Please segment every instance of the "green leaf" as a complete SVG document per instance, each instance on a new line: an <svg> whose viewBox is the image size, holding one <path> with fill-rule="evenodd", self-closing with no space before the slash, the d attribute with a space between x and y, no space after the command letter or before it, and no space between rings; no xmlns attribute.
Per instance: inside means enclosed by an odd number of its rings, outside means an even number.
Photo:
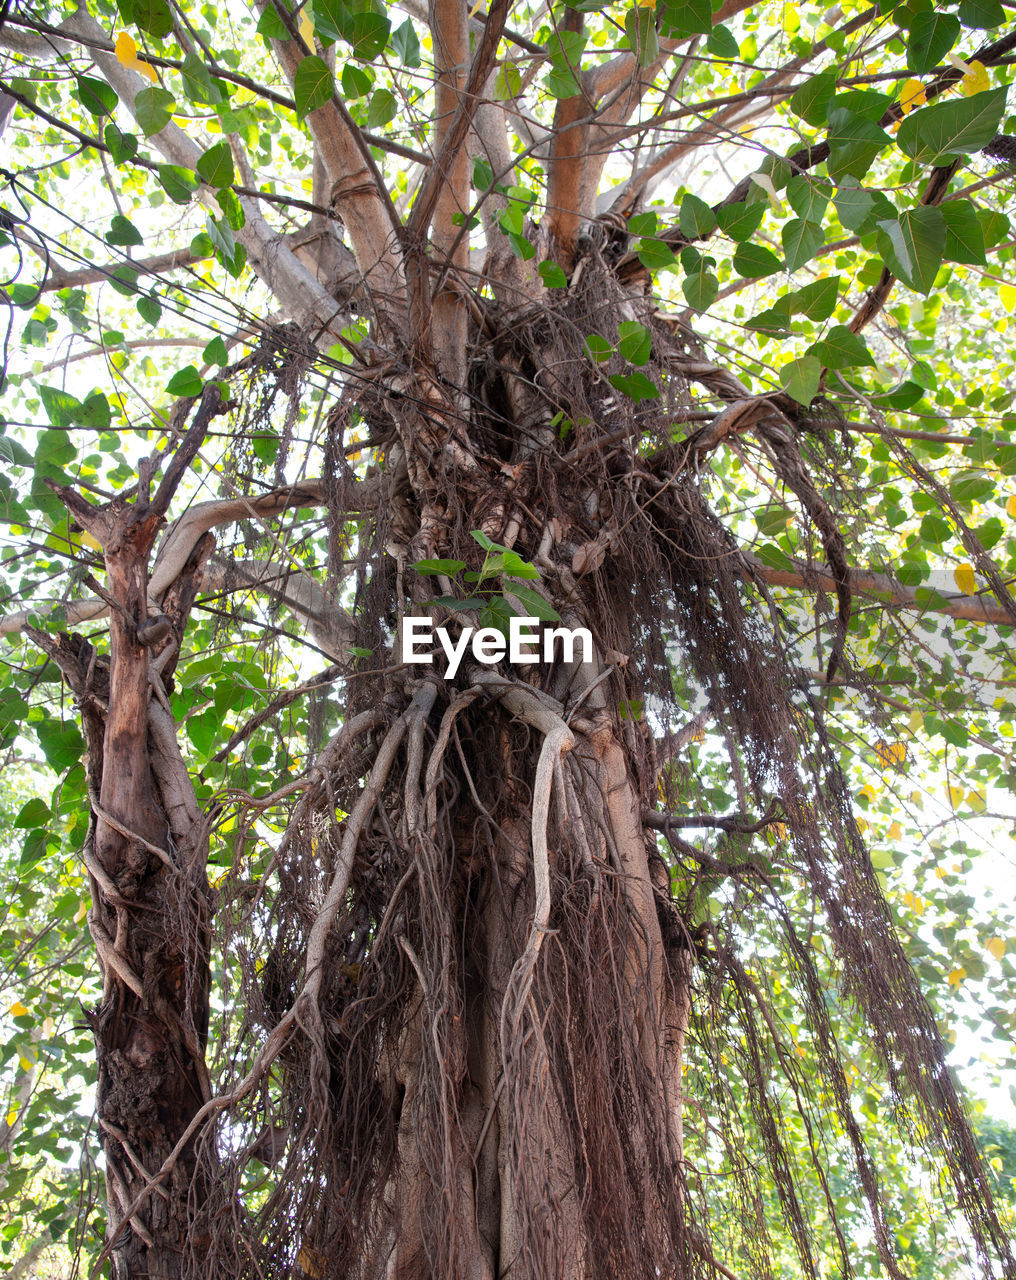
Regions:
<svg viewBox="0 0 1016 1280"><path fill-rule="evenodd" d="M351 63L346 63L342 69L341 80L342 92L347 100L352 101L364 96L370 92L373 82L367 72Z"/></svg>
<svg viewBox="0 0 1016 1280"><path fill-rule="evenodd" d="M542 621L551 622L560 621L560 615L544 598L540 593L520 583L513 581L512 585L506 589L508 594L516 598L526 611L526 616L534 617Z"/></svg>
<svg viewBox="0 0 1016 1280"><path fill-rule="evenodd" d="M157 173L160 184L174 203L185 205L189 203L192 195L200 187L200 183L195 173L191 170L178 166L165 164L157 166Z"/></svg>
<svg viewBox="0 0 1016 1280"><path fill-rule="evenodd" d="M739 242L750 239L765 217L766 207L764 203L758 201L751 203L737 203L721 206L716 212L719 228L731 239Z"/></svg>
<svg viewBox="0 0 1016 1280"><path fill-rule="evenodd" d="M559 265L549 260L542 260L538 267L539 274L545 286L549 288L567 288L568 281L564 271Z"/></svg>
<svg viewBox="0 0 1016 1280"><path fill-rule="evenodd" d="M835 93L837 74L835 70L828 70L813 76L797 89L790 100L791 110L799 117L814 127L819 128L825 124L827 108Z"/></svg>
<svg viewBox="0 0 1016 1280"><path fill-rule="evenodd" d="M654 8L636 4L626 12L624 25L630 48L636 53L639 66L648 67L658 56L660 48L656 27L656 17Z"/></svg>
<svg viewBox="0 0 1016 1280"><path fill-rule="evenodd" d="M878 154L891 140L888 134L874 122L862 115L840 108L834 108L829 111L829 126L828 140L830 147L830 155L827 164L828 173L838 183L846 176L863 178Z"/></svg>
<svg viewBox="0 0 1016 1280"><path fill-rule="evenodd" d="M189 100L201 105L217 106L224 101L226 96L220 82L214 81L207 67L196 53L190 51L185 55L181 68L181 75L184 93Z"/></svg>
<svg viewBox="0 0 1016 1280"><path fill-rule="evenodd" d="M47 762L55 772L62 773L84 758L84 741L74 722L48 719L35 724L35 731Z"/></svg>
<svg viewBox="0 0 1016 1280"><path fill-rule="evenodd" d="M838 275L821 279L803 287L788 296L787 300L792 312L804 315L811 320L820 321L827 319L835 309L841 279Z"/></svg>
<svg viewBox="0 0 1016 1280"><path fill-rule="evenodd" d="M518 96L521 91L522 82L521 73L517 66L506 61L499 69L495 77L493 89L493 97L495 101L508 101Z"/></svg>
<svg viewBox="0 0 1016 1280"><path fill-rule="evenodd" d="M620 323L618 327L620 336L619 349L621 355L633 364L641 366L646 364L650 358L652 345L652 336L650 331L638 322L634 321L625 321Z"/></svg>
<svg viewBox="0 0 1016 1280"><path fill-rule="evenodd" d="M644 236L651 237L655 236L658 229L659 219L655 212L651 210L635 214L628 218L627 227L630 236Z"/></svg>
<svg viewBox="0 0 1016 1280"><path fill-rule="evenodd" d="M818 391L821 379L822 365L819 359L811 355L806 355L783 364L780 370L780 385L792 398L806 407L810 405Z"/></svg>
<svg viewBox="0 0 1016 1280"><path fill-rule="evenodd" d="M465 562L458 560L442 558L438 559L424 559L414 563L410 566L422 574L438 574L455 575L466 567Z"/></svg>
<svg viewBox="0 0 1016 1280"><path fill-rule="evenodd" d="M584 340L584 344L588 353L595 363L602 363L608 361L613 354L613 348L609 342L599 334L594 333L587 336Z"/></svg>
<svg viewBox="0 0 1016 1280"><path fill-rule="evenodd" d="M222 141L205 150L197 161L196 173L207 183L214 188L221 188L231 186L235 180L234 164L228 141Z"/></svg>
<svg viewBox="0 0 1016 1280"><path fill-rule="evenodd" d="M793 517L792 509L779 504L769 504L755 514L755 522L761 534L766 537L776 537L785 532L789 523Z"/></svg>
<svg viewBox="0 0 1016 1280"><path fill-rule="evenodd" d="M920 528L920 534L922 541L936 547L940 546L951 538L952 531L951 527L945 519L939 515L930 512L922 520Z"/></svg>
<svg viewBox="0 0 1016 1280"><path fill-rule="evenodd" d="M967 97L952 99L923 108L908 115L897 132L897 144L903 152L919 163L939 166L949 163L957 156L972 154L987 145L997 133L1006 105L1007 88L1001 87Z"/></svg>
<svg viewBox="0 0 1016 1280"><path fill-rule="evenodd" d="M408 17L401 25L392 32L391 39L392 48L406 67L417 68L421 66L421 47L419 38L411 21Z"/></svg>
<svg viewBox="0 0 1016 1280"><path fill-rule="evenodd" d="M1002 24L1005 20L1005 11L999 0L961 0L958 10L958 16L960 21L964 26L979 29L992 29Z"/></svg>
<svg viewBox="0 0 1016 1280"><path fill-rule="evenodd" d="M997 245L1009 237L1011 230L1011 221L1005 214L995 210L978 209L978 218L981 224L985 245L989 248Z"/></svg>
<svg viewBox="0 0 1016 1280"><path fill-rule="evenodd" d="M854 184L843 184L837 190L834 200L837 215L845 228L856 233L865 234L872 232L878 219L890 219L896 216L897 210L882 192L877 190L868 190Z"/></svg>
<svg viewBox="0 0 1016 1280"><path fill-rule="evenodd" d="M173 31L173 19L166 0L131 0L134 21L141 29L158 38L168 36Z"/></svg>
<svg viewBox="0 0 1016 1280"><path fill-rule="evenodd" d="M673 36L703 34L709 35L713 28L713 11L711 0L662 0L660 7L661 33L665 36Z"/></svg>
<svg viewBox="0 0 1016 1280"><path fill-rule="evenodd" d="M636 245L636 253L641 263L651 271L664 270L674 265L676 261L676 257L670 246L658 238L644 237Z"/></svg>
<svg viewBox="0 0 1016 1280"><path fill-rule="evenodd" d="M215 198L231 230L236 231L242 229L246 222L246 218L240 199L232 188L227 187L215 191Z"/></svg>
<svg viewBox="0 0 1016 1280"><path fill-rule="evenodd" d="M545 79L544 83L551 95L557 99L566 99L576 95L581 91L575 75L579 69L587 38L585 34L564 29L555 31L545 43L544 47L551 61L552 71Z"/></svg>
<svg viewBox="0 0 1016 1280"><path fill-rule="evenodd" d="M640 372L635 372L630 374L618 374L610 376L609 381L617 390L636 402L660 397L659 388L644 374Z"/></svg>
<svg viewBox="0 0 1016 1280"><path fill-rule="evenodd" d="M157 134L169 123L175 107L175 98L169 91L159 87L148 87L140 90L135 96L134 105L136 120L145 137L151 137Z"/></svg>
<svg viewBox="0 0 1016 1280"><path fill-rule="evenodd" d="M516 256L525 261L531 260L536 255L536 249L530 240L521 234L515 233L508 233L508 239L512 249Z"/></svg>
<svg viewBox="0 0 1016 1280"><path fill-rule="evenodd" d="M869 90L849 90L837 94L832 105L832 109L844 109L878 124L894 100L891 95Z"/></svg>
<svg viewBox="0 0 1016 1280"><path fill-rule="evenodd" d="M907 43L908 68L917 75L922 75L934 69L955 44L961 30L960 18L935 10L917 13L912 22Z"/></svg>
<svg viewBox="0 0 1016 1280"><path fill-rule="evenodd" d="M718 225L717 218L710 206L700 198L692 194L685 194L680 205L679 225L682 235L689 240L704 238L712 233Z"/></svg>
<svg viewBox="0 0 1016 1280"><path fill-rule="evenodd" d="M945 201L939 206L946 224L946 241L944 255L946 260L968 264L985 265L987 261L984 232L977 211L971 201L963 199Z"/></svg>
<svg viewBox="0 0 1016 1280"><path fill-rule="evenodd" d="M995 490L995 480L981 471L969 470L958 474L950 480L949 487L951 495L960 503L967 504L983 501L992 495Z"/></svg>
<svg viewBox="0 0 1016 1280"><path fill-rule="evenodd" d="M519 235L523 232L527 207L517 202L510 202L499 215L498 222L502 230L507 234Z"/></svg>
<svg viewBox="0 0 1016 1280"><path fill-rule="evenodd" d="M719 24L712 28L706 42L707 51L717 57L724 60L732 60L739 56L739 45L736 38L727 26Z"/></svg>
<svg viewBox="0 0 1016 1280"><path fill-rule="evenodd" d="M80 421L83 407L76 397L58 387L40 386L38 390L43 406L52 425L58 428L66 428ZM38 450L35 458L39 459Z"/></svg>
<svg viewBox="0 0 1016 1280"><path fill-rule="evenodd" d="M225 367L228 363L228 353L224 341L221 336L216 336L203 348L202 359L207 364L215 364Z"/></svg>
<svg viewBox="0 0 1016 1280"><path fill-rule="evenodd" d="M703 270L686 275L682 283L682 291L687 302L697 312L705 312L712 304L716 297L719 290L719 281L714 273Z"/></svg>
<svg viewBox="0 0 1016 1280"><path fill-rule="evenodd" d="M119 166L127 163L134 158L138 149L138 141L135 135L123 133L117 125L111 121L105 126L103 134L104 140L109 150L111 159L115 165Z"/></svg>
<svg viewBox="0 0 1016 1280"><path fill-rule="evenodd" d="M826 367L832 370L874 365L875 362L864 342L845 325L834 325L822 340L813 344L808 349L808 354L813 355Z"/></svg>
<svg viewBox="0 0 1016 1280"><path fill-rule="evenodd" d="M788 268L792 273L813 258L824 241L823 231L820 225L799 218L790 220L781 229L781 239L785 254Z"/></svg>
<svg viewBox="0 0 1016 1280"><path fill-rule="evenodd" d="M81 424L88 429L103 431L109 427L111 420L111 411L108 398L100 392L95 392L87 396L83 404L80 419Z"/></svg>
<svg viewBox="0 0 1016 1280"><path fill-rule="evenodd" d="M273 5L269 3L262 13L256 27L256 33L268 39L284 40L289 38L289 33L285 24Z"/></svg>
<svg viewBox="0 0 1016 1280"><path fill-rule="evenodd" d="M398 113L398 104L393 93L384 87L374 91L370 99L368 110L368 126L372 128L378 128L394 119Z"/></svg>
<svg viewBox="0 0 1016 1280"><path fill-rule="evenodd" d="M792 177L786 188L786 196L791 206L801 219L812 222L820 222L825 213L832 194L831 184L820 179L816 180L804 174L799 174Z"/></svg>
<svg viewBox="0 0 1016 1280"><path fill-rule="evenodd" d="M767 276L781 269L783 265L778 257L770 250L758 244L744 243L739 246L733 257L733 267L741 276L751 279Z"/></svg>
<svg viewBox="0 0 1016 1280"><path fill-rule="evenodd" d="M367 11L355 14L344 35L351 47L354 56L364 61L371 61L380 55L387 45L392 26L388 19L378 13Z"/></svg>
<svg viewBox="0 0 1016 1280"><path fill-rule="evenodd" d="M196 367L189 364L175 373L166 385L166 391L173 396L190 398L200 395L204 384Z"/></svg>
<svg viewBox="0 0 1016 1280"><path fill-rule="evenodd" d="M786 332L790 330L791 324L791 308L790 304L792 295L785 295L772 306L764 310L745 322L747 328L756 331L771 334Z"/></svg>
<svg viewBox="0 0 1016 1280"><path fill-rule="evenodd" d="M110 286L118 293L126 297L132 297L137 292L136 283L138 276L137 270L127 265L122 265L116 269L108 279Z"/></svg>
<svg viewBox="0 0 1016 1280"><path fill-rule="evenodd" d="M94 77L79 75L76 79L77 87L74 95L87 112L98 118L112 114L119 101L117 93L104 81Z"/></svg>
<svg viewBox="0 0 1016 1280"><path fill-rule="evenodd" d="M878 245L884 259L892 271L918 292L929 293L943 259L946 241L946 223L941 210L935 207L919 206L902 212L898 219L878 221Z"/></svg>
<svg viewBox="0 0 1016 1280"><path fill-rule="evenodd" d="M335 86L332 74L322 59L316 55L309 55L301 61L294 76L293 87L297 116L303 120L310 112L319 108L330 100L335 91Z"/></svg>
<svg viewBox="0 0 1016 1280"><path fill-rule="evenodd" d="M53 817L51 810L41 798L36 797L27 801L20 809L13 822L15 828L26 829L49 824Z"/></svg>
<svg viewBox="0 0 1016 1280"><path fill-rule="evenodd" d="M113 246L121 246L125 247L139 245L143 243L142 235L130 220L117 213L112 219L110 230L105 235L106 242Z"/></svg>

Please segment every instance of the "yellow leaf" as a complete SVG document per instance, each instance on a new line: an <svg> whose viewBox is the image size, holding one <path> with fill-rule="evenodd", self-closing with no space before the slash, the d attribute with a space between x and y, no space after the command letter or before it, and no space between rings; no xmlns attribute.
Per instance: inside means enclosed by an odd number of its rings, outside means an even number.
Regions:
<svg viewBox="0 0 1016 1280"><path fill-rule="evenodd" d="M901 742L888 743L881 740L876 746L876 752L881 762L884 767L898 766L906 760L907 753L905 744Z"/></svg>
<svg viewBox="0 0 1016 1280"><path fill-rule="evenodd" d="M19 999L10 1008L11 1015L16 1017L28 1015L30 1011Z"/></svg>
<svg viewBox="0 0 1016 1280"><path fill-rule="evenodd" d="M89 909L89 902L83 899L74 917L74 924L80 924L85 918Z"/></svg>
<svg viewBox="0 0 1016 1280"><path fill-rule="evenodd" d="M1008 499L1006 505L1006 513L1012 518L1016 519L1016 495L1011 495Z"/></svg>
<svg viewBox="0 0 1016 1280"><path fill-rule="evenodd" d="M116 38L114 49L118 61L127 68L138 72L145 76L153 83L157 83L158 77L154 67L140 59L137 55L136 43L127 32L121 32Z"/></svg>
<svg viewBox="0 0 1016 1280"><path fill-rule="evenodd" d="M957 567L954 571L954 579L959 589L966 595L970 596L976 594L977 590L976 576L972 565L964 564Z"/></svg>
<svg viewBox="0 0 1016 1280"><path fill-rule="evenodd" d="M12 1108L7 1115L6 1122L9 1127L13 1127L17 1120L18 1114L17 1109Z"/></svg>
<svg viewBox="0 0 1016 1280"><path fill-rule="evenodd" d="M999 937L995 936L986 940L985 946L996 960L1001 961L1005 954L1007 949L1005 941Z"/></svg>
<svg viewBox="0 0 1016 1280"><path fill-rule="evenodd" d="M986 809L986 797L983 790L968 790L966 797L966 801L969 808L975 812L980 813Z"/></svg>
<svg viewBox="0 0 1016 1280"><path fill-rule="evenodd" d="M927 101L924 86L918 81L914 79L908 79L903 85L899 101L901 109L904 115L908 114L914 108L923 105Z"/></svg>
<svg viewBox="0 0 1016 1280"><path fill-rule="evenodd" d="M299 26L299 31L305 43L312 49L314 44L314 25L305 8L301 15Z"/></svg>
<svg viewBox="0 0 1016 1280"><path fill-rule="evenodd" d="M986 69L982 63L973 59L969 64L969 69L963 76L961 80L961 89L965 96L970 96L990 88L990 79Z"/></svg>
<svg viewBox="0 0 1016 1280"><path fill-rule="evenodd" d="M127 32L121 32L116 39L114 48L117 59L126 67L132 67L137 59L136 43Z"/></svg>
<svg viewBox="0 0 1016 1280"><path fill-rule="evenodd" d="M88 532L81 533L81 542L92 550L101 551L102 549L101 543Z"/></svg>
<svg viewBox="0 0 1016 1280"><path fill-rule="evenodd" d="M901 838L903 833L901 824L897 821L894 821L889 827L887 835L890 840L897 840Z"/></svg>
<svg viewBox="0 0 1016 1280"><path fill-rule="evenodd" d="M999 297L1006 311L1011 314L1016 308L1016 287L1008 284L1001 284L998 291Z"/></svg>
<svg viewBox="0 0 1016 1280"><path fill-rule="evenodd" d="M965 794L963 788L950 785L948 788L948 796L950 804L954 810L962 805Z"/></svg>
<svg viewBox="0 0 1016 1280"><path fill-rule="evenodd" d="M325 1258L317 1251L304 1246L300 1251L297 1258L297 1263L305 1275L315 1280L324 1274Z"/></svg>
<svg viewBox="0 0 1016 1280"><path fill-rule="evenodd" d="M948 981L949 985L958 988L967 975L966 969L961 966L951 971L948 977Z"/></svg>

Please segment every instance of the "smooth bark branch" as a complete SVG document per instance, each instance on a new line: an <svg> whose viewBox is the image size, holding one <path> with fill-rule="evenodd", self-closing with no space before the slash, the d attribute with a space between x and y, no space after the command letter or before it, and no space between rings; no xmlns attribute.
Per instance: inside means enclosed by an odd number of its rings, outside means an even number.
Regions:
<svg viewBox="0 0 1016 1280"><path fill-rule="evenodd" d="M444 176L437 193L431 240L438 259L458 273L468 267L468 237L460 235L455 219L462 225L469 217L470 193L469 155L466 146L460 146L444 160L446 142L456 120L456 112L462 107L469 61L469 28L466 0L430 0L430 22L437 79L435 86L435 167L444 167ZM432 304L430 344L434 360L456 387L466 386L466 357L469 311L458 289L450 288L444 271ZM420 288L430 287L426 273L419 278Z"/></svg>
<svg viewBox="0 0 1016 1280"><path fill-rule="evenodd" d="M468 134L474 114L480 100L480 94L494 60L510 7L510 0L494 0L489 11L461 98L415 202L406 227L407 241L411 244L425 236L431 222L442 187Z"/></svg>
<svg viewBox="0 0 1016 1280"><path fill-rule="evenodd" d="M405 325L405 278L399 239L400 225L385 184L373 160L366 142L336 93L325 104L310 113L306 122L315 145L315 155L324 167L331 185L330 205L345 226L356 261L368 287L382 326L401 334ZM291 86L300 65L309 52L297 33L291 40L272 39L272 48ZM266 0L258 6L262 12L272 6L272 0ZM293 20L280 14L294 32Z"/></svg>
<svg viewBox="0 0 1016 1280"><path fill-rule="evenodd" d="M902 608L920 613L943 614L956 619L984 624L1013 626L1013 618L1005 608L978 597L970 597L955 593L934 592L930 601L919 600L915 589L903 585L889 575L854 568L850 573L850 589L859 596L871 597L873 603L886 607ZM756 557L748 555L753 570L766 584L814 592L835 590L835 578L828 571L803 565L793 570L776 569L764 564Z"/></svg>
<svg viewBox="0 0 1016 1280"><path fill-rule="evenodd" d="M581 222L591 211L582 204L588 195L585 178L589 159L587 152L588 125L579 122L595 113L594 99L587 86L586 78L576 66L572 71L579 91L557 102L551 139L547 185L547 215L550 235L557 248L566 271L571 268L576 236ZM577 33L583 30L583 16L577 9L567 8L564 12L562 26L565 33Z"/></svg>

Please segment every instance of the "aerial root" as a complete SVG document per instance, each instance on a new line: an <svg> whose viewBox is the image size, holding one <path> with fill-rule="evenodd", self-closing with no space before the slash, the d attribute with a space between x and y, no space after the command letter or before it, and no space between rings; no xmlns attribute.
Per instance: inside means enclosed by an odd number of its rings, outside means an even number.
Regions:
<svg viewBox="0 0 1016 1280"><path fill-rule="evenodd" d="M456 695L445 710L434 747L428 762L423 800L426 813L426 820L429 829L434 829L437 821L436 791L440 780L440 772L456 718L468 706L483 693L479 686L475 685Z"/></svg>
<svg viewBox="0 0 1016 1280"><path fill-rule="evenodd" d="M568 832L578 846L582 868L592 881L590 904L590 912L595 912L599 904L602 884L602 874L588 841L582 810L574 777L575 771L574 760L568 760L568 767L563 774L562 785L567 812Z"/></svg>
<svg viewBox="0 0 1016 1280"><path fill-rule="evenodd" d="M533 789L531 837L535 887L535 901L532 927L524 951L514 966L506 987L501 1014L502 1045L507 1043L505 1032L510 1009L513 1033L517 1033L521 1017L529 998L536 964L548 927L551 902L549 848L550 807L555 781L558 785L558 796L562 813L567 815L567 799L565 794L561 759L574 747L575 737L556 707L555 700L525 685L506 683L501 676L481 674L476 679L476 684L494 689L504 705L520 719L544 735L544 741L539 755Z"/></svg>

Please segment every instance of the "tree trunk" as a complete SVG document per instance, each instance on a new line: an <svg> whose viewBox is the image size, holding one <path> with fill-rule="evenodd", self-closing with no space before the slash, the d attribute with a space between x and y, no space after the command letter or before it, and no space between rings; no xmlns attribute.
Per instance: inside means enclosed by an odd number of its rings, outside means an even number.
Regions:
<svg viewBox="0 0 1016 1280"><path fill-rule="evenodd" d="M184 441L155 498L93 506L71 490L57 490L80 525L103 545L108 587L97 586L111 613L108 659L81 638L33 635L61 667L79 702L85 733L92 818L83 852L92 898L88 921L104 985L100 1006L87 1014L95 1039L98 1065L97 1120L105 1162L109 1251L116 1280L178 1280L210 1241L204 1215L213 1155L199 1161L196 1143L176 1149L194 1117L212 1093L204 1058L209 1016L211 897L207 879L208 835L179 746L167 696L181 638L210 540L200 541L161 604L166 612L150 617L148 558L163 514L193 449L199 445L218 393L203 401L190 437Z"/></svg>

